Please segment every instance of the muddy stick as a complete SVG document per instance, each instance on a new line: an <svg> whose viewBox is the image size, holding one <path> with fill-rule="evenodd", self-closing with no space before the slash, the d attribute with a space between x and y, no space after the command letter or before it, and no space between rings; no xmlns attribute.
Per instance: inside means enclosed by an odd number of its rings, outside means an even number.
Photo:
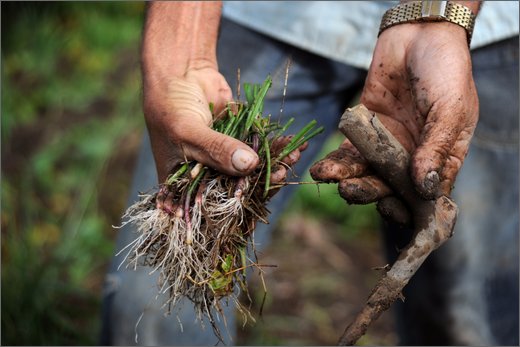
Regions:
<svg viewBox="0 0 520 347"><path fill-rule="evenodd" d="M364 105L360 104L345 111L338 127L367 160L372 168L385 180L404 201L412 212L414 231L414 237L401 253L396 261L377 283L363 308L358 314L353 322L347 326L339 341L338 345L353 345L359 338L365 334L370 324L378 318L398 298L402 298L402 290L432 251L436 249L452 236L458 210L457 206L448 196L442 196L434 200L424 200L415 191L409 172L410 155L384 126L373 112L369 111Z"/></svg>

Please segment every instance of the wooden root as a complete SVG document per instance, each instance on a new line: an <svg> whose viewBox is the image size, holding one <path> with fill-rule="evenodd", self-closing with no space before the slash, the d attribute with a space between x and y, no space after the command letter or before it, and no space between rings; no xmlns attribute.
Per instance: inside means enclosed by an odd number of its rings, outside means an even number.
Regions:
<svg viewBox="0 0 520 347"><path fill-rule="evenodd" d="M431 252L440 246L451 237L456 220L458 209L456 204L447 196L442 196L434 200L422 200L415 191L409 172L410 157L408 153L371 111L361 104L346 110L341 119L339 128L370 164L373 169L382 177L407 204L412 213L415 232L413 239L400 254L397 260L377 284L370 295L364 307L351 324L347 326L339 341L338 345L353 345L359 338L365 334L370 324L378 318L398 298L402 298L402 290Z"/></svg>

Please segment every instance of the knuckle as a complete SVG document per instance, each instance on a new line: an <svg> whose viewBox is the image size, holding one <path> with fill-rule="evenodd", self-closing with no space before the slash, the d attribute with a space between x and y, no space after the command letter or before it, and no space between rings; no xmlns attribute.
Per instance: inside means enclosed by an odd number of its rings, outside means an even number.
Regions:
<svg viewBox="0 0 520 347"><path fill-rule="evenodd" d="M338 181L340 174L337 165L333 161L326 159L320 161L313 166L310 171L312 177L316 180L322 180L326 182L333 182Z"/></svg>
<svg viewBox="0 0 520 347"><path fill-rule="evenodd" d="M201 152L205 152L213 161L224 164L222 163L224 156L227 152L226 139L224 136L211 136L203 140L198 147Z"/></svg>
<svg viewBox="0 0 520 347"><path fill-rule="evenodd" d="M287 176L287 171L283 166L279 166L279 167L276 171L271 174L271 181L274 183L280 183L286 180Z"/></svg>
<svg viewBox="0 0 520 347"><path fill-rule="evenodd" d="M345 199L349 204L366 204L372 202L377 197L374 190L367 186L356 180L347 180L349 179L340 181L338 189L341 197Z"/></svg>

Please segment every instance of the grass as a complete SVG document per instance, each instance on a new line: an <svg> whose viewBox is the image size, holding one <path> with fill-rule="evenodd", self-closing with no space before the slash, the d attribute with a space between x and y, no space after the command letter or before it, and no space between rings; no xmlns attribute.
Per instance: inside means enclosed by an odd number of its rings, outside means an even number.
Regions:
<svg viewBox="0 0 520 347"><path fill-rule="evenodd" d="M291 138L284 141L285 131L294 118L283 124L271 120L271 115L263 113L264 98L272 83L269 75L262 84L243 84L246 100L238 100L227 108L212 125L213 129L249 145L259 156L259 165L250 175L238 178L225 175L192 160L181 163L155 193L142 195L139 201L128 208L123 217L125 224L132 223L140 235L124 249L129 267L135 268L139 265L148 266L159 272L159 292L170 293L166 304L168 313L181 298L188 298L194 305L197 317L208 318L216 335L221 339L221 333L215 322L215 314L222 311L220 299L224 297L235 303L238 310L248 316L247 308L238 301L238 292L247 292L246 269L259 267L254 256L246 254L246 249L254 249L253 234L256 221L267 222L268 216L267 203L270 191L274 186L270 183L271 170L279 166L286 156L323 131L323 127L314 128L317 123L314 119ZM164 207L158 207L158 201L164 201ZM276 144L284 143L280 149L276 149ZM166 208L167 200L172 207Z"/></svg>
<svg viewBox="0 0 520 347"><path fill-rule="evenodd" d="M144 4L140 2L52 2L32 3L2 2L2 91L1 144L2 148L1 231L2 240L1 343L5 345L92 345L98 342L102 283L106 268L113 253L116 233L111 226L119 223L125 205L135 159L144 125L140 103L139 50ZM302 186L292 208L292 212L315 211L317 217L348 225L345 229L361 231L373 228L373 207L347 207L337 195L335 185L321 186L319 198L315 186ZM264 341L284 344L283 336L267 335ZM346 239L351 238L356 233L344 233ZM332 141L329 150L338 145Z"/></svg>

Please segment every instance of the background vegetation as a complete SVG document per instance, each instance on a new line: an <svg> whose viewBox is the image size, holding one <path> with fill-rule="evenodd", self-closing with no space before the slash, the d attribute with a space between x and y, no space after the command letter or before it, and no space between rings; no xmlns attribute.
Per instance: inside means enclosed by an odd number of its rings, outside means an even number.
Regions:
<svg viewBox="0 0 520 347"><path fill-rule="evenodd" d="M103 277L114 250L115 231L111 226L117 224L125 205L132 172L144 126L140 103L139 48L144 6L142 2L60 2L26 3L2 2L1 23L2 48L1 185L1 256L2 262L1 285L1 343L11 345L92 345L98 342L101 297ZM329 310L336 301L350 299L362 304L375 275L351 278L361 283L360 292L349 292L340 278L347 272L365 271L367 264L382 265L376 240L377 219L373 207L346 207L333 186L321 187L321 199L312 185L301 188L286 216L275 239L276 246L267 254L273 261L296 265L294 254L309 254L302 261L308 261L309 271L298 275L292 283L304 305L301 310L289 310L296 307L288 301L286 311L275 310L284 290L273 289L265 313L265 323L242 331L239 342L243 344L295 344L334 343L346 321L344 313L334 316ZM344 254L346 248L362 250L355 258L361 269L338 266L335 276L324 270L335 261L328 259L331 247ZM380 335L366 338L365 342L393 341L392 329L382 327ZM299 325L303 316L310 317L308 333L302 333ZM294 225L294 221L304 224L299 230L289 230L283 226ZM341 139L337 137L329 141L329 149L335 148ZM313 300L325 297L328 303ZM325 246L329 251L318 251Z"/></svg>
<svg viewBox="0 0 520 347"><path fill-rule="evenodd" d="M2 344L60 345L65 344L96 344L100 297L104 270L113 251L113 224L117 224L126 198L132 166L143 125L140 104L138 53L143 10L143 3L75 3L28 3L2 2L2 193Z"/></svg>

